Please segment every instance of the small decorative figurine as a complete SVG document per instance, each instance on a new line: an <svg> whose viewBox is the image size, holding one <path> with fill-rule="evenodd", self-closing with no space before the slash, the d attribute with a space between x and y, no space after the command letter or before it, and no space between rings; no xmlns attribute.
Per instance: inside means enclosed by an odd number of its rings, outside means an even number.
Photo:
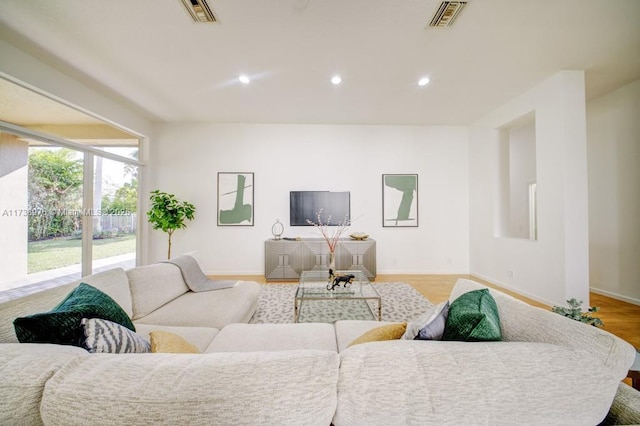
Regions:
<svg viewBox="0 0 640 426"><path fill-rule="evenodd" d="M336 287L340 287L342 282L345 289L349 287L355 277L354 275L350 274L349 275L345 275L335 276L333 283L327 285L327 290L335 290Z"/></svg>
<svg viewBox="0 0 640 426"><path fill-rule="evenodd" d="M280 240L284 230L284 227L282 223L281 223L278 218L274 224L273 223L272 229L272 233L274 237L274 240Z"/></svg>

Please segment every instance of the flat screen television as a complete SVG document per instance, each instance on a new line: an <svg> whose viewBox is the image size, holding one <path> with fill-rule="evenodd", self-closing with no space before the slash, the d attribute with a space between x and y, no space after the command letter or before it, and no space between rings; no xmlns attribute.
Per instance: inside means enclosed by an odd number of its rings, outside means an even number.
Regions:
<svg viewBox="0 0 640 426"><path fill-rule="evenodd" d="M318 213L321 213L320 218L322 222L331 226L337 226L346 219L346 225L350 225L350 191L335 192L327 191L290 191L290 226L311 226L307 221L317 222L318 218Z"/></svg>

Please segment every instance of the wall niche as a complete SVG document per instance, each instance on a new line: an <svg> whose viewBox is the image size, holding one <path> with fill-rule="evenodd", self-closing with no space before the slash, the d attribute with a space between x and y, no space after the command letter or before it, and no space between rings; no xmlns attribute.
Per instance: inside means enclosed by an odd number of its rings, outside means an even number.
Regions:
<svg viewBox="0 0 640 426"><path fill-rule="evenodd" d="M499 134L498 161L498 205L496 221L496 237L537 240L537 188L535 112L532 111L498 128Z"/></svg>

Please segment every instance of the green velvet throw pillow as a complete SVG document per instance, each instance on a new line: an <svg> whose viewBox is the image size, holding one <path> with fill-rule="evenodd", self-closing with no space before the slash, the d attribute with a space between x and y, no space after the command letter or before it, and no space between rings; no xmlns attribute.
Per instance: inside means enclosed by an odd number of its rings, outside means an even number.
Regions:
<svg viewBox="0 0 640 426"><path fill-rule="evenodd" d="M100 318L117 323L135 332L135 327L126 313L111 297L96 288L82 282L78 287L68 294L64 300L49 312L39 313L14 319L14 329L20 343L53 343L79 346L84 337L80 326L82 318Z"/></svg>
<svg viewBox="0 0 640 426"><path fill-rule="evenodd" d="M500 341L502 338L501 333L500 322L496 303L488 289L483 289L465 293L451 303L442 340L453 341L465 341L469 342L484 341Z"/></svg>

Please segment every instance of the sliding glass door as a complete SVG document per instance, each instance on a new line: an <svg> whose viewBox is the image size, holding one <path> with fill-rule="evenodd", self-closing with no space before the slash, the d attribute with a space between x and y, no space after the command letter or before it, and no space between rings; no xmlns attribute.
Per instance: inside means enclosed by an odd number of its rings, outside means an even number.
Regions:
<svg viewBox="0 0 640 426"><path fill-rule="evenodd" d="M54 280L58 282L69 281L79 278L81 272L83 219L83 153L65 148L43 145L28 147L27 214L27 233L28 259L27 278L29 283Z"/></svg>
<svg viewBox="0 0 640 426"><path fill-rule="evenodd" d="M131 268L136 265L136 244L138 228L138 182L141 163L137 161L138 151L137 140L115 143L108 141L98 144L94 138L91 145L78 143L53 136L46 138L31 138L28 129L20 129L0 122L0 232L4 240L0 248L0 292L8 290L45 288L63 284L98 271L115 267Z"/></svg>
<svg viewBox="0 0 640 426"><path fill-rule="evenodd" d="M126 269L135 266L136 256L136 247L138 188L138 167L97 156L94 159L94 167L92 219L92 268L94 272L118 266ZM115 148L108 151L115 153L128 154L138 151L130 148Z"/></svg>

